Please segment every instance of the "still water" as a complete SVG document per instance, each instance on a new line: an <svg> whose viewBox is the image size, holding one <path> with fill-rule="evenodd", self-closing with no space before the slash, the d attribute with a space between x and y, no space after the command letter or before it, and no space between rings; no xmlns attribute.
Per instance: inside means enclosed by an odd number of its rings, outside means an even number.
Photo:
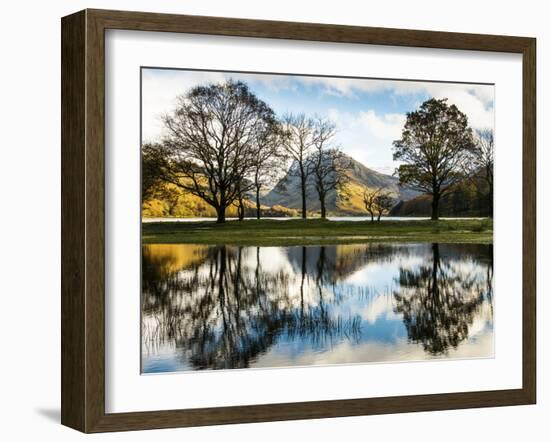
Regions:
<svg viewBox="0 0 550 442"><path fill-rule="evenodd" d="M453 358L493 357L493 340L492 245L470 244L374 244L326 246L260 247L217 246L185 244L150 244L142 247L142 372L151 373L193 370L296 366Z"/></svg>
<svg viewBox="0 0 550 442"><path fill-rule="evenodd" d="M171 222L179 222L186 223L210 221L215 222L217 218L209 217L188 217L184 218L174 217L147 217L142 219L142 223ZM371 220L370 216L329 216L326 220L333 221L361 222ZM429 220L429 217L415 217L409 216L405 217L393 216L382 216L380 221L408 221ZM282 221L298 220L301 218L295 217L261 217L264 219ZM478 219L482 219L484 218L468 217L461 217L457 218L453 217L440 217L441 220L457 220ZM256 220L256 217L245 217L244 220ZM237 220L237 218L228 217L227 221Z"/></svg>

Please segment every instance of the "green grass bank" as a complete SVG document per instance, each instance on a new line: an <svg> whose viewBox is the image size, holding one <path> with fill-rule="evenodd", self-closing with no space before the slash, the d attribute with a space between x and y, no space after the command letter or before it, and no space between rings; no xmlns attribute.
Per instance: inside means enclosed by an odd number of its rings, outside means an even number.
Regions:
<svg viewBox="0 0 550 442"><path fill-rule="evenodd" d="M372 242L428 242L451 243L493 243L493 223L491 219L459 219L434 221L428 220L394 221L385 221L373 223L369 221L333 221L317 219L294 219L281 221L264 219L260 220L228 221L224 224L217 224L213 221L197 222L155 222L142 224L142 243L186 243L276 246L334 244L346 244Z"/></svg>

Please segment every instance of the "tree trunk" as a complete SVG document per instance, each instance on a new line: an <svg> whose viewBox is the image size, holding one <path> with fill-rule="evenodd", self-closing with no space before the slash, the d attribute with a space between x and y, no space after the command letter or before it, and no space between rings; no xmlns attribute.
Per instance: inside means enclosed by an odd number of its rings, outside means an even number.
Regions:
<svg viewBox="0 0 550 442"><path fill-rule="evenodd" d="M326 209L325 202L325 198L324 194L321 198L320 196L321 213L321 217L322 219L326 219Z"/></svg>
<svg viewBox="0 0 550 442"><path fill-rule="evenodd" d="M219 198L219 203L218 207L215 207L217 215L217 222L218 224L225 223L226 219L225 220L226 214L227 203L226 194L226 190L224 189L220 189Z"/></svg>
<svg viewBox="0 0 550 442"><path fill-rule="evenodd" d="M374 221L374 216L373 212L370 212L371 218L371 223L375 222Z"/></svg>
<svg viewBox="0 0 550 442"><path fill-rule="evenodd" d="M432 204L432 210L431 219L434 220L438 220L439 218L439 205L440 195L437 191L433 193Z"/></svg>
<svg viewBox="0 0 550 442"><path fill-rule="evenodd" d="M224 308L225 300L225 291L224 282L226 279L226 247L224 244L219 250L219 260L220 258L219 267L219 275L218 286L220 306L221 311L224 312L227 310ZM226 321L224 316L224 318L224 324Z"/></svg>
<svg viewBox="0 0 550 442"><path fill-rule="evenodd" d="M302 218L306 220L307 215L306 212L307 208L306 207L306 181L304 173L305 172L301 172L301 184L302 204Z"/></svg>
<svg viewBox="0 0 550 442"><path fill-rule="evenodd" d="M239 197L238 200L238 209L237 207L238 215L238 220L243 222L245 213L244 203L242 197Z"/></svg>
<svg viewBox="0 0 550 442"><path fill-rule="evenodd" d="M261 216L260 197L260 188L258 187L256 187L256 218L259 220Z"/></svg>
<svg viewBox="0 0 550 442"><path fill-rule="evenodd" d="M225 205L221 205L221 206L216 208L217 216L217 221L216 221L218 224L223 223L225 223Z"/></svg>
<svg viewBox="0 0 550 442"><path fill-rule="evenodd" d="M433 242L432 247L432 255L433 259L432 274L432 293L433 299L437 300L439 295L438 277L438 273L440 257L439 248L439 244Z"/></svg>
<svg viewBox="0 0 550 442"><path fill-rule="evenodd" d="M381 218L381 212L378 213L377 221L380 222Z"/></svg>
<svg viewBox="0 0 550 442"><path fill-rule="evenodd" d="M300 289L300 318L303 319L304 315L304 306L305 308L304 299L304 287L306 275L306 265L307 267L306 258L306 247L302 245L302 258L301 269L302 271Z"/></svg>

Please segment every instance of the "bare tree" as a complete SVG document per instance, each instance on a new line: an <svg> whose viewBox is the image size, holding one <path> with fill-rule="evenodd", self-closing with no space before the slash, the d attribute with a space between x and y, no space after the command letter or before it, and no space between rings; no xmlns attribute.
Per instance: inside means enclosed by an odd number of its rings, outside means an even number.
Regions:
<svg viewBox="0 0 550 442"><path fill-rule="evenodd" d="M308 159L315 145L315 123L313 119L307 117L303 114L296 115L288 114L283 117L282 126L284 135L282 145L288 155L294 162L295 167L291 168L290 173L297 175L300 179L302 206L302 218L307 218L307 208L306 204L308 179L311 174L311 166Z"/></svg>
<svg viewBox="0 0 550 442"><path fill-rule="evenodd" d="M404 163L398 169L400 184L408 184L417 190L426 192L432 196L432 219L436 221L439 217L439 202L442 196L453 188L453 185L463 179L462 166L474 145L471 129L468 125L468 117L454 105L447 105L447 99L439 99L431 98L423 103L418 110L408 113L405 125L400 139L393 142L394 150L393 159Z"/></svg>
<svg viewBox="0 0 550 442"><path fill-rule="evenodd" d="M380 221L381 220L381 216L386 214L388 214L394 203L394 197L389 193L380 193L374 197L374 201L375 209L378 215L377 219Z"/></svg>
<svg viewBox="0 0 550 442"><path fill-rule="evenodd" d="M245 214L246 209L245 200L250 200L250 195L255 187L255 183L250 177L246 176L236 185L236 197L233 203L237 210L238 221L244 220ZM250 174L252 178L255 173L253 165Z"/></svg>
<svg viewBox="0 0 550 442"><path fill-rule="evenodd" d="M494 135L492 130L488 129L475 131L474 138L475 145L472 150L471 167L476 172L481 171L487 183L489 191L489 198L491 206L490 210L491 216L493 212L493 185L494 163Z"/></svg>
<svg viewBox="0 0 550 442"><path fill-rule="evenodd" d="M251 179L255 193L256 207L256 218L260 220L261 214L261 203L260 198L262 190L273 183L278 176L281 169L287 157L284 151L280 149L281 137L281 129L279 124L269 126L258 139L252 159L252 166Z"/></svg>
<svg viewBox="0 0 550 442"><path fill-rule="evenodd" d="M163 179L201 198L216 210L218 223L225 223L225 215L227 207L236 200L242 189L241 183L251 170L257 142L265 130L275 123L275 115L271 108L251 92L245 83L230 80L224 83L195 87L183 96L178 97L177 105L173 112L162 117L167 134L163 141L167 166L163 168Z"/></svg>
<svg viewBox="0 0 550 442"><path fill-rule="evenodd" d="M245 216L245 206L244 202L245 196L246 189L245 191L243 184L245 184L241 181L237 186L237 194L235 204L236 202L237 213L238 219L239 221L243 221Z"/></svg>
<svg viewBox="0 0 550 442"><path fill-rule="evenodd" d="M376 199L382 189L380 188L372 190L366 187L365 188L363 194L363 200L365 207L367 211L371 216L371 222L374 222L374 217L377 212L377 208Z"/></svg>
<svg viewBox="0 0 550 442"><path fill-rule="evenodd" d="M317 118L314 123L314 128L313 143L314 151L307 160L308 164L308 168L311 172L320 203L321 213L321 218L326 219L326 199L327 195L330 191L343 189L349 180L346 170L348 169L350 164L347 158L339 148L332 146L332 140L336 132L336 128L334 124L328 120Z"/></svg>
<svg viewBox="0 0 550 442"><path fill-rule="evenodd" d="M374 217L377 216L377 220L380 221L382 215L387 214L393 205L395 200L391 193L384 192L384 188L380 187L376 189L365 188L363 194L363 200L366 210L371 216L371 222L374 222Z"/></svg>

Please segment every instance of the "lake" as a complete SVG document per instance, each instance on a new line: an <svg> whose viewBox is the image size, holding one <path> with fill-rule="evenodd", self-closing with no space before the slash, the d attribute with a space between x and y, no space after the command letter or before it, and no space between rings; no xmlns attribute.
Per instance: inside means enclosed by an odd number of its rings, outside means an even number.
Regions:
<svg viewBox="0 0 550 442"><path fill-rule="evenodd" d="M188 217L184 218L172 217L149 217L141 219L143 223L162 222L199 222L210 221L215 222L217 218L209 217ZM326 218L331 221L347 221L352 222L367 221L371 220L370 216L330 216ZM404 221L429 220L429 217L406 217L382 216L380 221ZM281 221L301 219L297 217L262 217L261 220L277 220ZM467 219L482 219L484 218L466 217L455 218L449 217L441 217L440 220ZM256 217L245 217L244 220L256 220ZM238 218L230 218L226 218L227 221L234 221ZM322 218L311 217L307 219L320 219Z"/></svg>
<svg viewBox="0 0 550 442"><path fill-rule="evenodd" d="M485 358L494 356L492 279L493 275L492 245L480 244L369 244L350 245L275 247L252 247L182 244L151 244L142 246L142 373L155 373L213 369L257 368L404 361L449 358Z"/></svg>

